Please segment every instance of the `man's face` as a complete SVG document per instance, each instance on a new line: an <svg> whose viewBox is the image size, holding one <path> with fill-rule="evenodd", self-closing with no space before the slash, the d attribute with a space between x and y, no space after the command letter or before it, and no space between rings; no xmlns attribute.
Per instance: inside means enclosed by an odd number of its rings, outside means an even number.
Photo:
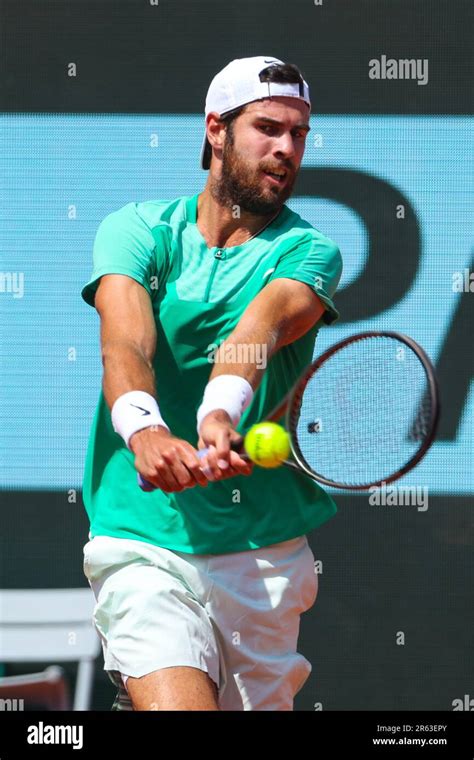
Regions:
<svg viewBox="0 0 474 760"><path fill-rule="evenodd" d="M306 135L309 130L309 108L303 101L293 98L280 96L250 103L243 112L234 120L226 131L223 149L220 176L216 177L215 188L216 196L222 203L240 206L242 210L261 215L276 213L291 195L304 152ZM279 179L271 176L272 171L284 176Z"/></svg>

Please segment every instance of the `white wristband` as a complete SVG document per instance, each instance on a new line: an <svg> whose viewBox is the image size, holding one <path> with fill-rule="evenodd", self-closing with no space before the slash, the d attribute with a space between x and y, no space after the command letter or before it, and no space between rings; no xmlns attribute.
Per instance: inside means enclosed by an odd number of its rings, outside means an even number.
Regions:
<svg viewBox="0 0 474 760"><path fill-rule="evenodd" d="M236 375L220 375L210 381L207 385L205 389L203 400L197 412L197 430L199 435L201 423L204 417L209 413L216 410L221 409L228 413L232 421L234 428L238 423L244 410L249 406L253 396L253 391L252 387L248 381L241 377Z"/></svg>
<svg viewBox="0 0 474 760"><path fill-rule="evenodd" d="M111 417L114 430L123 438L128 449L130 448L129 443L131 436L136 432L147 427L157 425L161 425L165 427L169 430L161 415L157 402L154 397L146 392L136 390L125 393L118 398L113 405L111 412Z"/></svg>

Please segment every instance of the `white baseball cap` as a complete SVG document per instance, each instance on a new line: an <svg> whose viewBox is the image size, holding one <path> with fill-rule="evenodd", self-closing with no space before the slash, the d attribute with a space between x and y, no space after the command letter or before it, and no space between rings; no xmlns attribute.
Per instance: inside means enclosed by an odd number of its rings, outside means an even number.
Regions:
<svg viewBox="0 0 474 760"><path fill-rule="evenodd" d="M272 56L257 56L233 60L214 76L208 89L205 106L205 118L211 112L216 112L221 116L228 112L253 101L274 96L282 96L293 97L303 100L311 108L308 85L304 79L301 83L281 83L260 81L259 74L273 64L283 64L284 62ZM201 152L201 167L209 170L212 150L207 138L207 133L205 128Z"/></svg>

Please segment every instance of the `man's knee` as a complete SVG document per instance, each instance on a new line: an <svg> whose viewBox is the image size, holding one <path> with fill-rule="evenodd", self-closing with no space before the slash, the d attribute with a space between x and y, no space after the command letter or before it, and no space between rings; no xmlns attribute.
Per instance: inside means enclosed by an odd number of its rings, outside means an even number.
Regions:
<svg viewBox="0 0 474 760"><path fill-rule="evenodd" d="M126 682L126 687L131 699L134 710L218 710L217 697L218 699L217 686L207 673L197 668L188 666L174 666L160 669L139 678L129 677Z"/></svg>

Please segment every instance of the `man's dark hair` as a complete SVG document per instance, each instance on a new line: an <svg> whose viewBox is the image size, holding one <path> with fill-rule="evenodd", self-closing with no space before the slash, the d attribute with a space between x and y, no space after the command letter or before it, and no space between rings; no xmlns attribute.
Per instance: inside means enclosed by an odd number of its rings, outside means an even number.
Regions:
<svg viewBox="0 0 474 760"><path fill-rule="evenodd" d="M274 63L260 71L259 78L262 82L285 83L296 83L300 85L300 94L303 95L303 91L304 84L302 74L296 65L291 63ZM226 113L219 118L224 123L230 144L233 144L234 132L233 132L235 120L243 113L249 104L245 104ZM212 151L208 145L209 151L209 160L212 156Z"/></svg>

